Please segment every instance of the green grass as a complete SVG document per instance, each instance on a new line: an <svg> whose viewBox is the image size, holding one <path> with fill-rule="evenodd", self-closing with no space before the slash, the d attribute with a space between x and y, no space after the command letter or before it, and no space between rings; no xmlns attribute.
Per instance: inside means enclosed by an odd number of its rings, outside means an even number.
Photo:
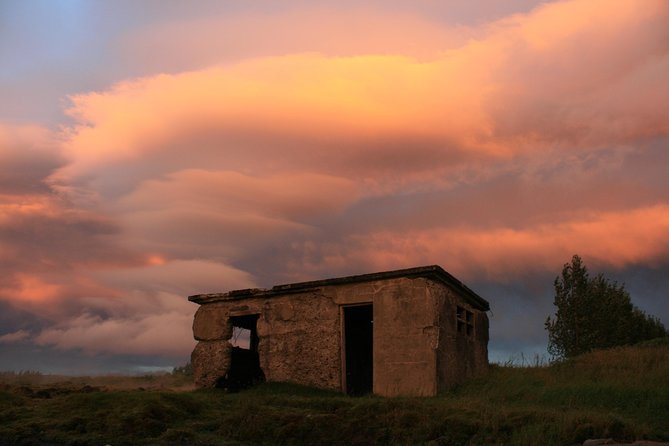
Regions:
<svg viewBox="0 0 669 446"><path fill-rule="evenodd" d="M669 347L666 343L596 352L562 363L540 367L492 366L489 375L471 381L435 398L390 398L370 397L352 398L338 393L282 383L266 384L244 392L231 394L216 390L161 390L160 377L153 379L153 388L139 378L135 382L137 388L130 390L127 381L123 386L105 385L101 378L94 387L84 380L55 384L21 384L0 378L0 444L1 445L106 445L430 445L571 445L592 438L669 440Z"/></svg>

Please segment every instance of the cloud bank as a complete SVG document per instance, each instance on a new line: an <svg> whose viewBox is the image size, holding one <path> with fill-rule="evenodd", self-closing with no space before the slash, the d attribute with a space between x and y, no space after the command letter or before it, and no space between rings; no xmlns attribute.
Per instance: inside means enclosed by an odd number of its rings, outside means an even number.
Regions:
<svg viewBox="0 0 669 446"><path fill-rule="evenodd" d="M467 281L507 284L556 271L575 253L610 271L633 267L666 268L669 260L669 206L665 171L669 138L668 90L665 86L669 65L669 6L663 1L626 1L581 0L547 3L530 11L472 27L445 27L421 17L384 16L373 23L370 33L379 40L358 42L355 36L302 46L303 36L321 34L308 25L277 36L274 31L291 28L296 14L243 19L267 24L259 36L226 60L217 60L211 50L177 61L157 57L154 75L120 81L106 89L76 94L67 112L73 121L58 131L8 125L0 126L0 262L7 273L0 281L0 300L44 319L42 327L21 327L0 336L0 342L30 342L86 352L186 355L192 346L189 324L194 310L184 295L436 263ZM228 24L220 39L245 32L229 18L157 27L129 37L138 41L134 55L155 46L163 35L183 54L203 37L216 42L216 25ZM336 15L323 25L340 33L343 19L366 23L370 16ZM316 9L301 17L321 17Z"/></svg>

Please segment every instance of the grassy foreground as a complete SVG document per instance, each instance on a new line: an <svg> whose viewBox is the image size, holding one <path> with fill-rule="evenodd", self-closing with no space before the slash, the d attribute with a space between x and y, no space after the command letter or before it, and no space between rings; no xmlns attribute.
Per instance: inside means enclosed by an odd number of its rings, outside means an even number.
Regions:
<svg viewBox="0 0 669 446"><path fill-rule="evenodd" d="M184 390L189 385L172 377L121 379L115 385L112 378L63 382L20 382L21 376L0 375L0 445L276 445L477 445L481 444L516 445L571 445L592 438L612 437L618 440L669 440L669 345L665 344L598 351L563 363L542 367L493 367L487 376L471 381L436 398L387 398L373 397L351 398L340 394L292 385L274 383L236 394L215 390Z"/></svg>

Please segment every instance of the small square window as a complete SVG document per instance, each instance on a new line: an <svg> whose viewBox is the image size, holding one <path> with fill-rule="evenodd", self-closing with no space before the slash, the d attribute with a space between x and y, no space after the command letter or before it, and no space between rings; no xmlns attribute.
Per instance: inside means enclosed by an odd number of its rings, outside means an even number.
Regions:
<svg viewBox="0 0 669 446"><path fill-rule="evenodd" d="M460 306L456 306L456 313L457 329L458 333L462 333L468 336L473 336L474 330L473 313Z"/></svg>

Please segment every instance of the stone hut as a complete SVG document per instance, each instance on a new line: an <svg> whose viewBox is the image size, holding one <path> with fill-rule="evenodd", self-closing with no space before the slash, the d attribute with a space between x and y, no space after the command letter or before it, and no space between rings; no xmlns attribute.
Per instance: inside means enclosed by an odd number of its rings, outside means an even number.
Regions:
<svg viewBox="0 0 669 446"><path fill-rule="evenodd" d="M431 396L469 377L480 374L487 369L488 317L489 303L440 267L434 265L407 269L275 286L270 289L247 289L220 293L189 296L189 300L200 305L194 317L193 334L198 343L191 355L196 385L203 387L243 387L261 380L291 382L355 394Z"/></svg>

